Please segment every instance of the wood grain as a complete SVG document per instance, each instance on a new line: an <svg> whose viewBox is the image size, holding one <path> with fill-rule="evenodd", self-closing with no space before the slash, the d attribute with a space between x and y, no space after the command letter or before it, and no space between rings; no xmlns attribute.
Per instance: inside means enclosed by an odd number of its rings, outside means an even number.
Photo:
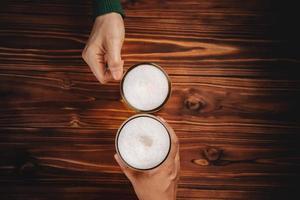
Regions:
<svg viewBox="0 0 300 200"><path fill-rule="evenodd" d="M173 127L180 140L181 170L178 199L296 199L300 197L298 190L300 174L300 135L299 104L300 100L299 55L299 41L292 22L297 19L292 5L272 3L267 0L257 1L218 0L154 1L133 0L122 2L126 12L126 39L123 50L125 68L142 61L159 63L169 73L173 86L172 96L166 106L157 114L165 118ZM127 108L121 100L118 82L100 86L80 56L93 23L91 2L74 0L52 1L18 1L10 0L1 3L0 12L0 163L0 199L136 199L130 184L113 159L115 133L122 122L135 113Z"/></svg>

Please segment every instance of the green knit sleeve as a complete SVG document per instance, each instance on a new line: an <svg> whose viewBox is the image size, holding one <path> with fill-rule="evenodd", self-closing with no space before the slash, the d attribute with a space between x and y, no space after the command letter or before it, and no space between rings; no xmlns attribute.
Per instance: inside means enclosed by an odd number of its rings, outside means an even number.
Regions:
<svg viewBox="0 0 300 200"><path fill-rule="evenodd" d="M94 0L94 16L97 17L97 16L112 12L115 12L121 14L124 19L125 15L123 8L122 10L122 4L121 6L120 0Z"/></svg>

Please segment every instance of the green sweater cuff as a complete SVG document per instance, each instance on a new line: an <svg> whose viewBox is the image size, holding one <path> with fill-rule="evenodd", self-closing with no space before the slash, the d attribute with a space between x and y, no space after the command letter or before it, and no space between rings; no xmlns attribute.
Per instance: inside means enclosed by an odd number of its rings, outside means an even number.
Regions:
<svg viewBox="0 0 300 200"><path fill-rule="evenodd" d="M122 6L120 2L120 0L94 0L94 16L97 17L97 16L112 12L114 12L119 13L124 19L125 15L125 14L122 8Z"/></svg>

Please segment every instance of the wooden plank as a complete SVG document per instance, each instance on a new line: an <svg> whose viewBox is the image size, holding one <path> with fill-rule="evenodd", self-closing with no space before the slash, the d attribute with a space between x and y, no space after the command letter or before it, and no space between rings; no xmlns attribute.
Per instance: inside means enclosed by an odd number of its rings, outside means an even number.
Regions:
<svg viewBox="0 0 300 200"><path fill-rule="evenodd" d="M268 0L243 2L235 0L224 1L216 0L206 1L198 0L148 1L123 1L127 15L125 19L126 37L123 52L126 69L137 62L147 61L159 63L170 75L173 85L172 95L166 106L156 114L165 118L175 130L180 140L181 170L178 199L283 199L294 194L295 199L300 196L295 183L300 179L299 122L300 80L297 68L299 64L299 46L288 23L294 16L280 13L289 6L273 4ZM0 199L136 199L135 195L128 181L113 159L115 133L120 124L134 113L125 106L121 100L118 83L114 82L107 85L100 85L80 57L93 22L90 1L71 0L42 2L33 0L22 2L11 0L0 6L0 188Z"/></svg>

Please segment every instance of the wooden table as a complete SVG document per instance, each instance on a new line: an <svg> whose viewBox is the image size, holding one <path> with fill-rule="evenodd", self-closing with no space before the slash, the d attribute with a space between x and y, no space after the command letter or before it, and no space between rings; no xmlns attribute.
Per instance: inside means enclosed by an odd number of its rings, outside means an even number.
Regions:
<svg viewBox="0 0 300 200"><path fill-rule="evenodd" d="M180 140L181 168L178 199L295 199L299 198L300 140L299 106L300 98L299 46L286 20L292 12L282 15L281 5L271 5L271 1L265 0L242 1L236 0L203 0L143 1L133 0L124 2L124 7L127 12L126 25L126 39L123 50L126 68L142 61L154 62L161 65L169 74L173 83L173 93L168 103L157 115L162 116L173 126ZM114 138L119 125L135 113L125 107L121 100L118 83L100 85L81 58L81 53L89 34L93 22L91 1L67 0L40 1L36 0L17 1L12 0L1 2L0 13L0 189L0 199L73 199L136 199L129 182L114 161ZM297 27L297 18L291 21Z"/></svg>

